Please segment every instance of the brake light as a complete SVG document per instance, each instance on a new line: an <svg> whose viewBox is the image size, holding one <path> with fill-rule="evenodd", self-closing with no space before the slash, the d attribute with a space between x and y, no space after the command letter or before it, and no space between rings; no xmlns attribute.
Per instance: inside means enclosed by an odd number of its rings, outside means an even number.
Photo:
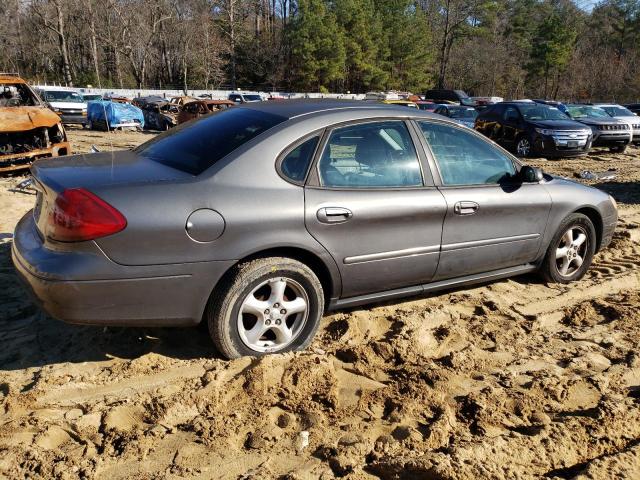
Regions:
<svg viewBox="0 0 640 480"><path fill-rule="evenodd" d="M124 229L127 225L126 218L117 210L106 202L87 190L80 188L67 189L58 195L48 221L48 235L51 239L64 242L83 241L95 239L116 233Z"/></svg>

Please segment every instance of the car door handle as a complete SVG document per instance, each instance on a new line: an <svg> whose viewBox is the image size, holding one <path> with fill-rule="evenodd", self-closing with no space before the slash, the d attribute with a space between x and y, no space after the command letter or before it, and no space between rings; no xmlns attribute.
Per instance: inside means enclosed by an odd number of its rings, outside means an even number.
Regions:
<svg viewBox="0 0 640 480"><path fill-rule="evenodd" d="M476 202L468 201L459 201L454 206L454 213L458 215L470 215L474 214L479 210L479 206Z"/></svg>
<svg viewBox="0 0 640 480"><path fill-rule="evenodd" d="M352 217L353 213L348 209L340 207L323 207L317 211L317 217L320 222L325 223L341 223L346 221Z"/></svg>

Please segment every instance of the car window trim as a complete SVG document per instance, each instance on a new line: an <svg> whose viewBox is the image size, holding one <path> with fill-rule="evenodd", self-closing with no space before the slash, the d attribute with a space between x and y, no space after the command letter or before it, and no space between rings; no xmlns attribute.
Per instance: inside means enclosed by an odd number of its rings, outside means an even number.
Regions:
<svg viewBox="0 0 640 480"><path fill-rule="evenodd" d="M305 135L299 138L294 142L284 148L276 158L275 167L279 176L289 183L299 186L304 187L307 180L310 175L313 166L315 162L316 156L325 134L326 128L321 128ZM304 177L301 181L296 181L287 176L282 170L282 164L285 158L296 148L314 137L318 137L318 141L311 156L311 159Z"/></svg>
<svg viewBox="0 0 640 480"><path fill-rule="evenodd" d="M425 181L424 165L420 160L420 153L414 137L411 133L410 117L384 117L351 120L330 125L325 128L324 134L316 150L311 169L306 182L305 186L312 188L326 190L349 191L405 191L415 189L422 189L430 186ZM341 128L371 123L385 122L390 121L402 122L407 129L415 150L421 174L422 185L399 187L387 187L383 186L377 187L351 187L347 186L331 187L321 185L319 169L319 162L323 152L333 131Z"/></svg>
<svg viewBox="0 0 640 480"><path fill-rule="evenodd" d="M501 183L485 184L467 184L447 185L443 183L439 165L431 147L422 133L421 129L418 122L423 122L439 124L449 126L474 135L496 148L510 160L517 174L523 165L509 152L496 143L486 137L474 129L470 129L454 123L445 121L441 121L438 119L424 119L420 118L415 120L415 127L421 136L420 140L424 142L425 151L428 153L429 163L433 171L435 186L439 189L479 187L492 187L501 186Z"/></svg>

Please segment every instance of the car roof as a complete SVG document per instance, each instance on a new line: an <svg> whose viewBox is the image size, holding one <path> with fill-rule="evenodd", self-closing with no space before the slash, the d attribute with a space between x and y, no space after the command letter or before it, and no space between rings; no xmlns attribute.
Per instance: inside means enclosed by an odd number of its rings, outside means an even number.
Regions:
<svg viewBox="0 0 640 480"><path fill-rule="evenodd" d="M245 108L281 116L290 119L307 115L317 114L348 109L361 111L365 115L389 113L390 115L407 116L423 116L431 118L439 118L431 114L415 109L409 109L403 105L399 104L390 104L352 100L328 99L297 99L275 102L258 102L242 105L236 108Z"/></svg>
<svg viewBox="0 0 640 480"><path fill-rule="evenodd" d="M11 83L24 84L28 83L25 80L18 76L14 75L6 75L0 74L0 84L3 83Z"/></svg>

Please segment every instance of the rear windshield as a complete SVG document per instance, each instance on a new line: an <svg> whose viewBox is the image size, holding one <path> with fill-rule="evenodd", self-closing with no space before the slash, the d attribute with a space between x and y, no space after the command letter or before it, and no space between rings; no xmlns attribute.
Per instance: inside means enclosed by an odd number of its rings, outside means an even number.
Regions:
<svg viewBox="0 0 640 480"><path fill-rule="evenodd" d="M133 150L140 155L157 162L194 175L198 175L224 157L245 143L276 125L285 121L285 117L275 115L244 108L233 108L209 116L203 117L198 121L185 123L160 135Z"/></svg>

